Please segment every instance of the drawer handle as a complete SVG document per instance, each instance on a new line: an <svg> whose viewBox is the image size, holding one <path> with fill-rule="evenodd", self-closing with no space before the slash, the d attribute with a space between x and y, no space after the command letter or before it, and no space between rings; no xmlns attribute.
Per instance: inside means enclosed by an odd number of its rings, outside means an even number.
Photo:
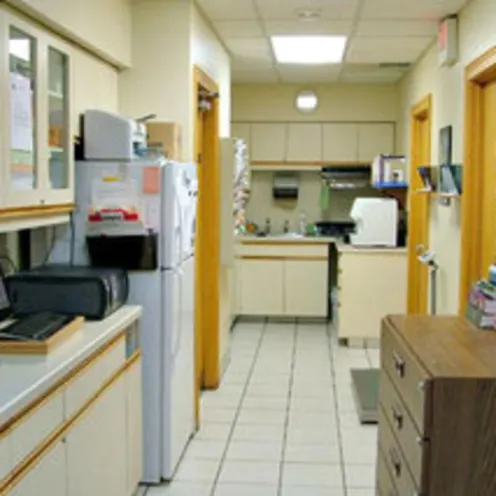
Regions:
<svg viewBox="0 0 496 496"><path fill-rule="evenodd" d="M403 378L405 374L405 363L404 361L397 353L393 352L393 362L394 368L396 371L399 377Z"/></svg>
<svg viewBox="0 0 496 496"><path fill-rule="evenodd" d="M396 477L400 477L401 475L401 462L394 449L391 449L389 454L390 456L390 460Z"/></svg>
<svg viewBox="0 0 496 496"><path fill-rule="evenodd" d="M401 430L403 426L403 415L402 413L398 411L393 407L392 410L392 414L394 422L398 430Z"/></svg>

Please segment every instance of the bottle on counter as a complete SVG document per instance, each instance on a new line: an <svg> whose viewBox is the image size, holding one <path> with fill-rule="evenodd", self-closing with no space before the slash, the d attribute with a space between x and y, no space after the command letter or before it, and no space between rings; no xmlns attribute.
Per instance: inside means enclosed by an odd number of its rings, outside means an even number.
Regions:
<svg viewBox="0 0 496 496"><path fill-rule="evenodd" d="M489 268L489 280L492 284L496 285L496 261L492 263L492 264Z"/></svg>
<svg viewBox="0 0 496 496"><path fill-rule="evenodd" d="M266 236L270 235L271 231L271 222L270 218L266 218L265 225L265 231L264 231Z"/></svg>
<svg viewBox="0 0 496 496"><path fill-rule="evenodd" d="M305 235L306 233L306 229L307 223L306 214L303 212L301 212L300 215L299 228L300 234Z"/></svg>

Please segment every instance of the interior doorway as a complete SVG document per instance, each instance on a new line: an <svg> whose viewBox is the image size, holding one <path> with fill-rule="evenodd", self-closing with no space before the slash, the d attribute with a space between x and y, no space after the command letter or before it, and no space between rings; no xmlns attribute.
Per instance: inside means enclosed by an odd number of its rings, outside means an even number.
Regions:
<svg viewBox="0 0 496 496"><path fill-rule="evenodd" d="M197 425L200 419L200 392L202 388L212 389L218 387L220 381L219 336L219 285L220 263L220 202L219 195L220 177L219 134L219 105L218 88L215 82L199 68L195 66L193 95L195 131L194 129L195 159L198 165L199 192L197 218L196 259L197 263L196 271L195 360L196 375L195 388L196 414Z"/></svg>
<svg viewBox="0 0 496 496"><path fill-rule="evenodd" d="M410 140L410 180L408 233L408 285L407 308L408 314L426 314L429 288L428 281L428 268L418 261L418 252L420 247L429 247L430 196L426 194L419 194L418 191L424 188L421 178L417 171L418 166L431 164L431 144L432 96L428 95L412 108L410 122L411 135Z"/></svg>
<svg viewBox="0 0 496 496"><path fill-rule="evenodd" d="M465 312L470 285L480 278L487 277L488 268L496 259L496 224L493 219L496 209L496 47L484 54L466 68L466 111L465 134L465 151L462 206L462 246L459 308L461 313Z"/></svg>

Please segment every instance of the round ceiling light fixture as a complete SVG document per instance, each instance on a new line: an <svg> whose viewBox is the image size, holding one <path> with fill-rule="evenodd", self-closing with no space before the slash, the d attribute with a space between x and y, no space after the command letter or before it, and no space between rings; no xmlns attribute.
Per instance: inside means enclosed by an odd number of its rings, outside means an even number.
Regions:
<svg viewBox="0 0 496 496"><path fill-rule="evenodd" d="M295 10L295 13L298 19L305 22L309 22L317 20L321 17L322 13L321 9L316 8L312 8L304 7L305 8L300 8Z"/></svg>
<svg viewBox="0 0 496 496"><path fill-rule="evenodd" d="M301 91L297 94L296 99L296 108L302 112L308 113L312 112L316 110L318 106L318 98L315 92L308 90L304 90L306 91Z"/></svg>

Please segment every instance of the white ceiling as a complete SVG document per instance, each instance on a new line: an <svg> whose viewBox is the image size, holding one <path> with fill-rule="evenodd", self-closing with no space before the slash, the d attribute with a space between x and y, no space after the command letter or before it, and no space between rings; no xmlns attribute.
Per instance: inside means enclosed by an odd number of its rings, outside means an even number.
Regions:
<svg viewBox="0 0 496 496"><path fill-rule="evenodd" d="M395 82L408 70L397 65L415 62L436 37L438 20L456 13L470 0L197 0L200 6L210 20L232 56L232 74L234 82L258 82L321 83L341 81L348 82ZM348 39L345 61L341 64L326 66L310 66L280 65L276 63L270 41L270 36L295 34L334 35L346 35ZM321 14L317 20L303 21L298 18L298 9L316 9Z"/></svg>

